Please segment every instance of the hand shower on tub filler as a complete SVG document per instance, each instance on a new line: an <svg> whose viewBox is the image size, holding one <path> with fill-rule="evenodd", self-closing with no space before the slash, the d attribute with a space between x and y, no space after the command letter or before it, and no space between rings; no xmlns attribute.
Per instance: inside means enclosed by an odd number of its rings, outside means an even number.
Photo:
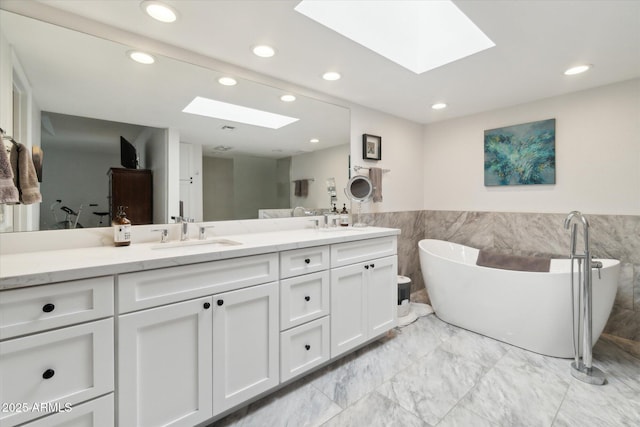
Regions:
<svg viewBox="0 0 640 427"><path fill-rule="evenodd" d="M599 369L592 365L593 330L592 307L593 290L592 285L592 269L597 267L599 279L603 265L601 261L592 261L589 245L589 222L583 214L577 211L571 211L564 221L564 229L571 230L570 247L571 273L571 294L572 308L574 361L571 366L571 372L574 377L589 384L602 385L606 382L605 374ZM578 223L572 222L574 218L582 223L584 250L582 254L577 254ZM574 278L574 263L577 259L578 269L578 296L576 304ZM576 305L580 313L576 317ZM580 341L580 332L582 328L582 341ZM580 352L580 342L582 342L582 352Z"/></svg>

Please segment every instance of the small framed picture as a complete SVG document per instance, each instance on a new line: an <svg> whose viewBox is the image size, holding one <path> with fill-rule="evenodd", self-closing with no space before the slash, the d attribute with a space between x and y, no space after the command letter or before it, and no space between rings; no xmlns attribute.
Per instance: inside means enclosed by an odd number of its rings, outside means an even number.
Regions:
<svg viewBox="0 0 640 427"><path fill-rule="evenodd" d="M381 160L381 137L367 134L363 134L363 159L376 160Z"/></svg>

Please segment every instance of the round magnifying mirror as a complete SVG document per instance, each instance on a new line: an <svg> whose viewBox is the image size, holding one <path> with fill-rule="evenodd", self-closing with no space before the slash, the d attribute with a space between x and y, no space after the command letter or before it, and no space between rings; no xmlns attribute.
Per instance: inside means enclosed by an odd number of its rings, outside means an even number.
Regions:
<svg viewBox="0 0 640 427"><path fill-rule="evenodd" d="M349 180L345 189L345 193L351 200L359 202L365 202L369 200L372 196L373 192L373 185L371 181L368 177L361 175L356 175Z"/></svg>

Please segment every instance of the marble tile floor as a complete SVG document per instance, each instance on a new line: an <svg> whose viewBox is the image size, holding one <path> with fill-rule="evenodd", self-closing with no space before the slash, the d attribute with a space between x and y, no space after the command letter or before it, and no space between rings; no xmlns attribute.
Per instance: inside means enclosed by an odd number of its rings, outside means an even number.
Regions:
<svg viewBox="0 0 640 427"><path fill-rule="evenodd" d="M603 386L587 385L573 378L569 372L570 360L553 358L526 351L447 324L431 314L406 327L391 331L387 336L328 366L214 423L210 427L322 426L327 427L409 427L413 426L464 427L566 426L573 427L640 426L640 361L603 336L594 347L594 365L605 371L609 382Z"/></svg>

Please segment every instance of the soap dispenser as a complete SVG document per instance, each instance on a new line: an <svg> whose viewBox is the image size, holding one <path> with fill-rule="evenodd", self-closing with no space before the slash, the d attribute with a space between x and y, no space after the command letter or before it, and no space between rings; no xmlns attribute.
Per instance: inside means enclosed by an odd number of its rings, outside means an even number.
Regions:
<svg viewBox="0 0 640 427"><path fill-rule="evenodd" d="M114 244L116 247L121 246L129 246L131 242L131 222L126 216L125 209L127 208L123 206L118 206L118 211L114 218L113 217L112 225L114 233Z"/></svg>
<svg viewBox="0 0 640 427"><path fill-rule="evenodd" d="M343 208L340 214L340 225L343 226L348 226L349 224L349 217L348 212L346 208L346 204L343 204Z"/></svg>

